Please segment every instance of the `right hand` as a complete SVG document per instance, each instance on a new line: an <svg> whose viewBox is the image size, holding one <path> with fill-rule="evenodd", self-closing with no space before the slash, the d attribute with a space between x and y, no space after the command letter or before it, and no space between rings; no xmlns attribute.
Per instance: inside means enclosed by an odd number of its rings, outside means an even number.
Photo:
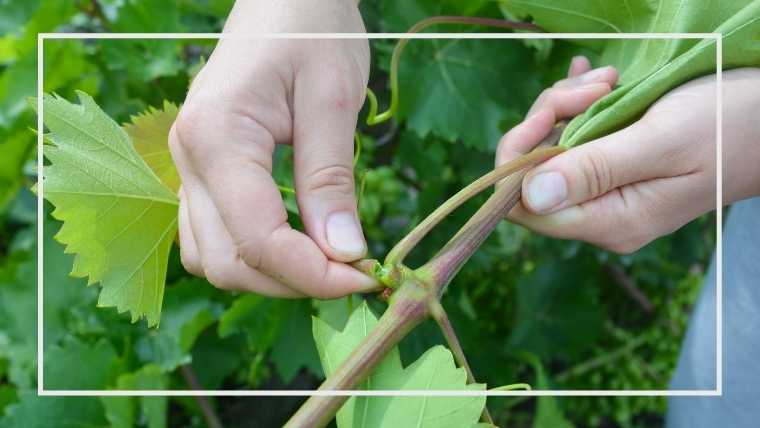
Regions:
<svg viewBox="0 0 760 428"><path fill-rule="evenodd" d="M321 40L226 39L220 40L208 61L193 82L170 134L170 149L183 183L180 193L179 226L182 263L189 272L206 278L218 288L251 291L270 296L333 298L355 292L365 292L377 288L376 281L344 263L364 257L366 246L358 219L353 180L353 135L369 75L369 47L366 39ZM270 1L237 2L227 22L224 32L233 34L291 32L364 32L362 20L354 0L312 0L295 2ZM291 229L280 193L272 177L272 156L276 143L294 145L294 172L297 201L307 234Z"/></svg>

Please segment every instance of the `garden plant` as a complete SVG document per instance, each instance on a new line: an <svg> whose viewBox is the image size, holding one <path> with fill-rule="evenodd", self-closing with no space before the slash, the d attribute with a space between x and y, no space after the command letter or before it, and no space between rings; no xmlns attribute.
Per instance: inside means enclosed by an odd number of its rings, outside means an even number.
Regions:
<svg viewBox="0 0 760 428"><path fill-rule="evenodd" d="M377 43L376 65L388 81L369 82L365 126L357 130L355 165L359 207L375 256L352 264L381 283L377 298L352 296L333 302L287 301L219 292L186 275L178 266L176 245L179 178L167 146L169 131L181 107L176 103L204 59L185 44L183 54L194 59L192 68L167 59L181 48L177 41L99 41L94 45L53 41L45 58L44 135L44 170L36 191L48 201L44 223L45 273L44 377L45 389L168 389L171 383L193 389L224 386L225 378L256 385L273 366L280 379L298 379L303 369L325 374L319 390L451 390L472 391L552 388L542 358L551 353L553 338L579 353L606 331L623 342L619 349L604 347L588 363L565 368L556 378L586 377L608 388L642 387L621 374L612 385L592 376L640 347L660 341L660 324L633 337L592 307L600 295L584 286L574 297L556 289L554 269L582 281L574 257L594 267L590 276L603 275L625 285L611 301L627 301L650 320L655 303L667 307L669 327L680 332L701 271L697 267L711 250L711 218L700 219L644 256L642 263L656 263L684 239L693 239L695 254L681 262L660 264L687 293L665 295L654 303L632 281L653 281L643 269L639 278L629 263L638 256L612 256L571 243L526 245L526 233L502 220L520 200L521 181L530 168L555 155L630 124L661 96L686 81L715 72L716 41L712 39L555 41L428 41L404 39ZM559 1L441 5L422 1L383 1L381 27L415 32L446 27L461 31L597 32L669 31L673 28L722 34L724 68L760 63L760 2L672 11L641 24L588 3L582 13L563 9ZM513 126L542 85L557 79L570 57L581 52L620 70L619 85L580 116L558 124L534 151L483 174L482 168L450 180L449 150L467 154L465 163L487 159L504 127ZM486 408L486 396L417 397L317 395L291 409L285 426L381 427L415 421L416 426L492 426L503 422L511 406L522 407L519 397L495 413ZM5 200L16 236L6 244L2 283L14 284L35 267L33 195L25 190L35 172L28 167L34 138L22 121L38 101L19 98L14 106L18 120L5 144L14 148ZM515 332L495 366L522 366L483 383L476 368L487 362L488 349L477 350L475 361L464 352L477 334L467 328L460 338L458 320L485 318L494 310L484 303L473 308L472 297L455 287L471 287L470 281L480 281L479 292L487 301L495 274L522 281L534 291L508 294L520 304ZM77 398L71 401L79 414L69 426L167 426L167 399L156 397ZM0 389L0 409L7 407L8 426L43 426L36 418L29 359L35 348L26 340L0 351L0 378L17 387ZM47 20L52 12L98 22L112 31L125 31L151 11L148 0L110 9L97 2L70 7L42 1L31 31L58 27ZM0 287L0 340L17 338L31 323L7 302L27 302L17 310L34 313L33 299L18 284ZM485 242L494 231L501 244L522 246L535 254L519 262L521 267L483 274L501 254ZM529 413L534 426L572 426L556 399L543 396ZM300 227L286 148L277 153L281 165L275 173L293 226ZM179 403L195 426L223 426L210 401L204 397ZM618 406L608 403L612 420L630 427L636 412L656 412L661 402L643 399ZM519 81L501 102L515 105L506 113L490 93L502 73L489 67L510 67L511 78ZM138 109L118 86L132 72L161 89L128 89L142 99ZM48 65L90 55L96 50L103 63L78 62L71 73L48 73ZM652 376L660 385L674 363L677 341L663 370L644 364L632 378ZM395 227L388 219L410 216L407 188L413 188L422 208L414 207L414 221ZM69 272L94 287L58 290L58 281ZM588 310L580 319L541 300L558 296L576 312ZM94 365L76 380L66 372L83 358ZM412 353L401 341L436 334L437 345L420 340ZM44 405L49 415L67 415L65 401ZM457 95L444 112L430 107L452 92ZM439 59L445 50L457 50L448 63ZM441 146L441 141L463 141L465 147ZM103 79L95 77L100 66L112 73ZM496 48L515 52L494 59ZM18 44L18 57L34 48ZM479 339L480 348L501 346ZM224 366L247 368L234 374ZM386 149L389 140L398 140L391 152ZM593 334L579 331L593 323ZM130 117L122 126L113 117ZM134 324L122 323L125 311ZM218 322L217 335L206 333ZM192 12L197 26L203 14ZM569 320L569 331L556 326ZM239 356L240 346L253 350ZM179 383L168 374L179 371ZM99 103L90 94L100 91Z"/></svg>

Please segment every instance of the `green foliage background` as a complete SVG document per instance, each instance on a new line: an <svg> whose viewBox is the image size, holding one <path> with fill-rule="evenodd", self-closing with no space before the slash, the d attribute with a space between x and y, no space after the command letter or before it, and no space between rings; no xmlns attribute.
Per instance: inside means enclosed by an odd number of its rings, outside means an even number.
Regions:
<svg viewBox="0 0 760 428"><path fill-rule="evenodd" d="M714 245L714 216L708 215L628 256L617 256L580 243L545 238L504 222L456 278L444 300L478 379L490 387L525 381L542 388L625 389L665 389L674 366L686 321ZM171 258L160 330L152 330L111 309L96 309L97 289L69 276L72 260L52 238L59 226L44 208L44 369L46 389L188 389L189 371L205 389L312 389L323 376L311 333L310 315L317 314L337 329L347 320L349 301L286 301L222 292L182 271L176 248ZM37 270L36 201L29 189L36 179L34 168L35 118L25 99L36 94L37 33L49 31L106 32L219 32L231 5L231 0L104 0L100 1L0 0L0 319L0 427L85 426L205 427L199 406L192 398L40 398L36 396L36 274ZM398 122L370 129L360 126L364 143L356 174L365 182L360 210L372 256L381 256L417 222L457 190L491 168L494 149L501 134L519 121L540 90L563 76L571 56L581 53L600 63L594 48L561 41L436 40L410 42L400 64L401 101ZM119 123L150 106L160 107L165 99L181 104L190 78L213 48L213 41L56 41L44 43L44 90L74 100L74 89L89 93ZM554 400L488 399L489 408L501 426L652 426L661 423L665 401L651 396ZM504 17L500 4L490 1L377 0L361 2L368 31L401 32L423 17L439 14ZM278 426L297 408L300 398L220 398L210 400L226 426ZM430 257L485 199L477 197L435 230L411 256L412 265ZM394 41L372 42L373 61L370 85L385 106L388 102L387 70ZM433 324L425 324L402 343L401 356L406 364L443 340ZM280 184L292 185L290 150L284 147L277 152L275 176ZM648 297L654 309L649 313L625 291L620 282L630 281ZM369 304L379 314L384 304L370 297ZM454 26L451 31L482 31Z"/></svg>

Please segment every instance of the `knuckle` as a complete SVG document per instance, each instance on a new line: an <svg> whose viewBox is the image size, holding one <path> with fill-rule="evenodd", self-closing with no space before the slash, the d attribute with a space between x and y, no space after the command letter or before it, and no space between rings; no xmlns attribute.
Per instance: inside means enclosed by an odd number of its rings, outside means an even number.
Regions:
<svg viewBox="0 0 760 428"><path fill-rule="evenodd" d="M208 282L212 284L215 287L224 290L230 290L235 288L231 280L230 269L226 263L213 262L203 267L204 274Z"/></svg>
<svg viewBox="0 0 760 428"><path fill-rule="evenodd" d="M263 245L259 241L247 240L237 244L237 249L239 257L250 267L255 270L261 270L262 266L263 250Z"/></svg>
<svg viewBox="0 0 760 428"><path fill-rule="evenodd" d="M598 196L608 191L614 187L613 177L609 162L604 152L593 146L588 146L588 152L578 160L585 184L587 194L591 196Z"/></svg>
<svg viewBox="0 0 760 428"><path fill-rule="evenodd" d="M327 67L328 83L318 88L317 98L331 111L342 111L355 113L362 107L364 95L363 88L363 79L357 69L357 65L343 64L334 64Z"/></svg>
<svg viewBox="0 0 760 428"><path fill-rule="evenodd" d="M352 196L354 192L354 180L353 171L351 167L344 165L329 165L317 169L307 176L306 183L306 191L310 193L314 193L318 192L328 198L331 196L341 198L348 196Z"/></svg>
<svg viewBox="0 0 760 428"><path fill-rule="evenodd" d="M190 154L198 154L205 146L202 136L205 131L209 118L207 109L200 106L196 103L189 102L182 107L174 123L174 137L170 141L173 150L179 149Z"/></svg>
<svg viewBox="0 0 760 428"><path fill-rule="evenodd" d="M194 275L199 276L203 275L203 270L200 265L200 261L196 258L190 255L187 250L180 250L180 256L181 262L185 270L190 273Z"/></svg>

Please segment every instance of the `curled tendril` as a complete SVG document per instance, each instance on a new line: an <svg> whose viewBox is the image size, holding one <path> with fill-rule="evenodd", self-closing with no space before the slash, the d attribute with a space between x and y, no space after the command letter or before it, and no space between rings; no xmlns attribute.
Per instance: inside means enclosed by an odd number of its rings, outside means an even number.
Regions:
<svg viewBox="0 0 760 428"><path fill-rule="evenodd" d="M524 390L528 391L532 390L532 387L528 383L514 383L516 384L511 384L493 388L489 389L492 391L501 391Z"/></svg>

